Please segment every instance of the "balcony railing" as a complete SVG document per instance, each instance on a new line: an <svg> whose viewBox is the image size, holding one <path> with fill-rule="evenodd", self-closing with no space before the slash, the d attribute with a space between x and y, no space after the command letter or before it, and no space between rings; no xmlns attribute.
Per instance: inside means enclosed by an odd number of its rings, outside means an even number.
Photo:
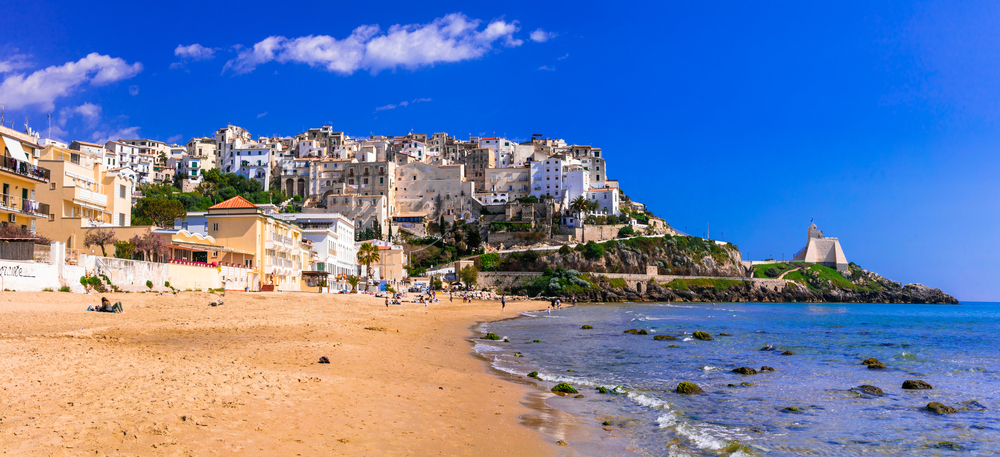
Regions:
<svg viewBox="0 0 1000 457"><path fill-rule="evenodd" d="M0 207L4 209L42 217L48 217L50 208L48 204L43 203L19 197L4 194L0 194Z"/></svg>
<svg viewBox="0 0 1000 457"><path fill-rule="evenodd" d="M0 156L0 168L11 172L17 174L44 182L49 182L50 178L50 170L40 167L35 166L29 163L6 156Z"/></svg>

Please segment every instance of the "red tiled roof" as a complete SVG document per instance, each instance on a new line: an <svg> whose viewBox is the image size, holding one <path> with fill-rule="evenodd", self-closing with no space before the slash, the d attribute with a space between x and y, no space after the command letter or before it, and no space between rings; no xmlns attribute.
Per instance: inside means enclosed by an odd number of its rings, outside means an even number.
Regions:
<svg viewBox="0 0 1000 457"><path fill-rule="evenodd" d="M237 196L232 198L210 207L209 209L225 209L248 208L257 208L257 206L251 202L241 196Z"/></svg>

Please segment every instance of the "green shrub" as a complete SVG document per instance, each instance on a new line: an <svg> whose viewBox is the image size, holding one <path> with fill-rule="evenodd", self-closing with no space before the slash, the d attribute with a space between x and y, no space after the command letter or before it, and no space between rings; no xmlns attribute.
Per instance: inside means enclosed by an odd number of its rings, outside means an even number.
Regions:
<svg viewBox="0 0 1000 457"><path fill-rule="evenodd" d="M768 268L765 272L765 273L768 277L775 278L779 276L780 276L781 272L777 269L772 267L773 268Z"/></svg>
<svg viewBox="0 0 1000 457"><path fill-rule="evenodd" d="M51 288L45 288L44 287L43 292L53 292L55 291Z"/></svg>
<svg viewBox="0 0 1000 457"><path fill-rule="evenodd" d="M618 232L618 237L623 238L625 238L636 235L634 229L630 226L626 226L621 228L620 228Z"/></svg>
<svg viewBox="0 0 1000 457"><path fill-rule="evenodd" d="M590 260L595 260L599 259L603 257L605 252L605 248L601 244L595 243L591 241L586 244L583 250L583 255L585 259Z"/></svg>
<svg viewBox="0 0 1000 457"><path fill-rule="evenodd" d="M623 289L627 287L627 284L625 280L621 278L614 278L610 279L610 286L613 288L619 289Z"/></svg>
<svg viewBox="0 0 1000 457"><path fill-rule="evenodd" d="M153 288L153 283L151 280L147 280L145 284L149 290Z"/></svg>
<svg viewBox="0 0 1000 457"><path fill-rule="evenodd" d="M62 286L58 289L59 291L60 292L69 292L71 291L69 286Z"/></svg>
<svg viewBox="0 0 1000 457"><path fill-rule="evenodd" d="M164 287L172 289L174 288L170 285L169 281L167 281L164 283Z"/></svg>
<svg viewBox="0 0 1000 457"><path fill-rule="evenodd" d="M572 249L567 245L563 245L558 251L560 255L567 255L571 253Z"/></svg>
<svg viewBox="0 0 1000 457"><path fill-rule="evenodd" d="M577 394L578 392L574 387L567 383L559 383L550 390L553 392L559 394Z"/></svg>

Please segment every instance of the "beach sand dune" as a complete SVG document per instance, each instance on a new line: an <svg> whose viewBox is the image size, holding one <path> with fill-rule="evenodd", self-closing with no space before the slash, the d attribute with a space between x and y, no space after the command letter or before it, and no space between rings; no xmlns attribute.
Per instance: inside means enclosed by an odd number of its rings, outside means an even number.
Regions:
<svg viewBox="0 0 1000 457"><path fill-rule="evenodd" d="M520 311L545 308L544 302L510 302L502 316L497 302L449 303L384 307L383 301L374 297L296 293L228 293L223 306L207 306L218 296L199 292L182 292L177 295L105 294L112 302L123 301L125 314L85 312L88 304L99 304L101 295L2 292L0 304L0 452L9 455L537 455L557 455L569 451L520 423L519 416L530 411L521 404L529 388L491 375L486 365L470 355L470 326L476 322L514 316ZM322 355L331 363L317 363Z"/></svg>

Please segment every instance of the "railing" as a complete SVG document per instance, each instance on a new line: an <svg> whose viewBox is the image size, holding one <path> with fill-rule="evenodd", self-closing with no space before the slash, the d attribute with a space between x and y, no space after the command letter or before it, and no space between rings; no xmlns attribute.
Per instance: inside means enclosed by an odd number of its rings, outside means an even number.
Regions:
<svg viewBox="0 0 1000 457"><path fill-rule="evenodd" d="M21 212L26 214L42 216L48 217L50 208L48 204L42 203L27 199L4 194L0 194L0 207L9 210Z"/></svg>
<svg viewBox="0 0 1000 457"><path fill-rule="evenodd" d="M217 267L217 263L209 263L192 261L181 259L167 259L167 263L186 265L215 268Z"/></svg>
<svg viewBox="0 0 1000 457"><path fill-rule="evenodd" d="M82 188L75 187L74 198L87 202L101 206L107 206L107 195Z"/></svg>
<svg viewBox="0 0 1000 457"><path fill-rule="evenodd" d="M0 156L0 168L24 176L46 182L50 181L50 170L40 167L35 166L29 163L25 162L6 156Z"/></svg>
<svg viewBox="0 0 1000 457"><path fill-rule="evenodd" d="M278 243L291 245L292 243L292 238L287 236L285 236L278 234L272 234L270 238L273 241Z"/></svg>

